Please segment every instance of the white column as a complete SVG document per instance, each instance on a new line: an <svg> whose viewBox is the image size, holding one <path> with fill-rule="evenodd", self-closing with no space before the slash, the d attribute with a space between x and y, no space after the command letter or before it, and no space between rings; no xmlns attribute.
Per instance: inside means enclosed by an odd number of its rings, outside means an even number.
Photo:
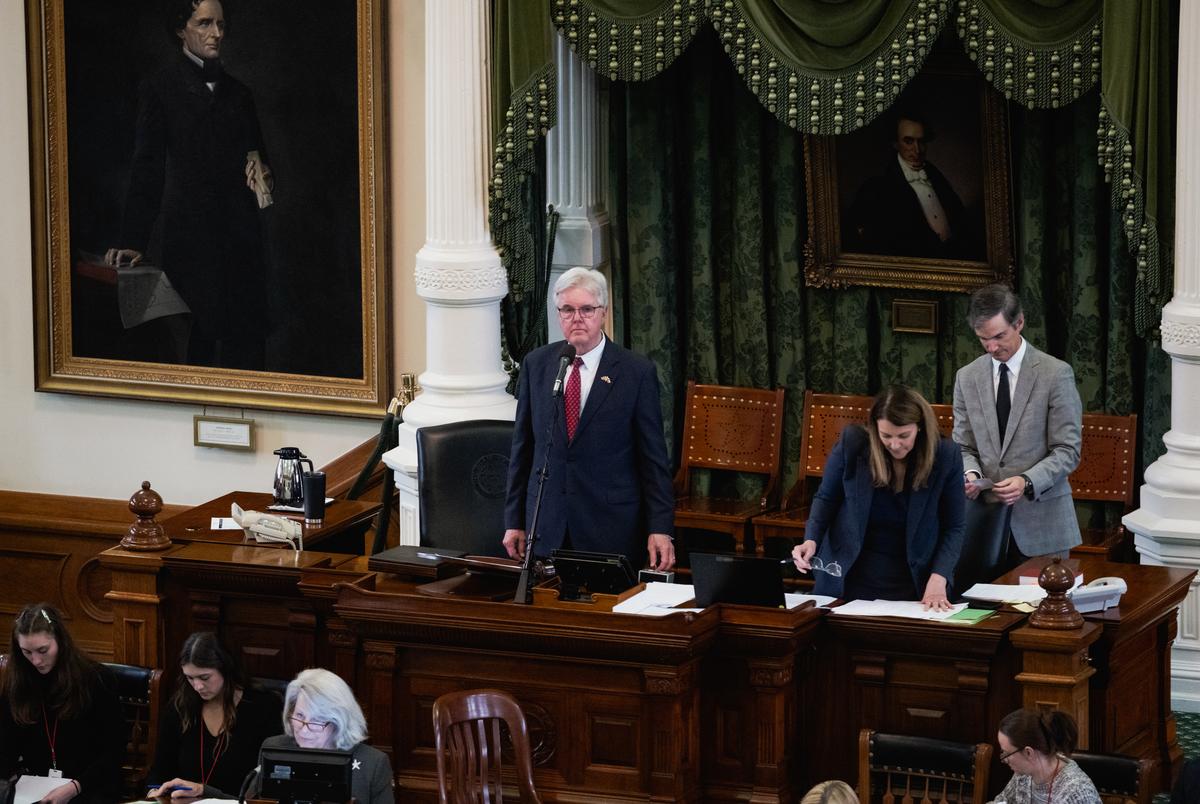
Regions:
<svg viewBox="0 0 1200 804"><path fill-rule="evenodd" d="M425 4L426 243L416 256L415 284L417 293L426 303L426 370L417 380L424 391L405 410L399 446L383 456L386 464L395 470L400 504L400 543L418 544L419 534L415 432L418 427L474 419L514 419L516 401L504 390L509 378L501 366L499 302L507 292L507 278L489 231L486 199L491 175L490 59L489 0L439 0Z"/></svg>
<svg viewBox="0 0 1200 804"><path fill-rule="evenodd" d="M554 282L570 267L580 266L606 270L609 262L609 220L604 204L606 186L607 134L601 112L596 76L567 45L565 39L555 32L555 58L557 70L557 125L547 134L547 202L560 212L547 304L548 335L551 341L560 340L562 335L557 323L553 293Z"/></svg>
<svg viewBox="0 0 1200 804"><path fill-rule="evenodd" d="M1183 3L1180 10L1179 61L1177 103L1176 233L1173 299L1164 307L1162 317L1162 348L1171 356L1171 428L1163 437L1167 452L1145 470L1145 484L1141 490L1141 508L1123 517L1124 525L1135 533L1135 543L1143 563L1200 570L1200 242L1188 225L1200 215L1200 62L1200 3ZM1194 583L1181 609L1178 635L1172 656L1172 708L1200 712L1200 592Z"/></svg>

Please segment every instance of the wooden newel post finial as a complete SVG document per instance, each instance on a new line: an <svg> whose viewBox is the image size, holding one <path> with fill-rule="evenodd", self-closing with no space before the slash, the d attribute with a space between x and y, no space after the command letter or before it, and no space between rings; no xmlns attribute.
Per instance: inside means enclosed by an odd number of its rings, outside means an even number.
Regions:
<svg viewBox="0 0 1200 804"><path fill-rule="evenodd" d="M1084 620L1065 593L1072 588L1075 579L1070 569L1062 565L1061 557L1055 557L1040 573L1038 583L1048 593L1031 616L1029 623L1032 627L1049 629L1066 630L1078 628L1084 624Z"/></svg>
<svg viewBox="0 0 1200 804"><path fill-rule="evenodd" d="M152 489L149 481L143 481L140 489L133 494L129 501L129 507L138 519L132 524L120 544L122 548L135 551L154 551L166 549L173 543L166 535L161 525L155 520L155 516L162 511L163 505L161 496Z"/></svg>

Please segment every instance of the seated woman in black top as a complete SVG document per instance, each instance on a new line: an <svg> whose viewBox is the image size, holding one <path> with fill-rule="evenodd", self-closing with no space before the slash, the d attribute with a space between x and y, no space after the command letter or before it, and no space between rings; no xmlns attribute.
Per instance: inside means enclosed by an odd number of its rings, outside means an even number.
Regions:
<svg viewBox="0 0 1200 804"><path fill-rule="evenodd" d="M76 649L58 610L46 602L24 607L14 620L0 708L0 772L5 779L16 773L61 777L65 781L42 799L50 804L114 801L120 799L120 770L128 735L112 674Z"/></svg>
<svg viewBox="0 0 1200 804"><path fill-rule="evenodd" d="M875 397L867 426L847 426L830 454L806 524L805 541L792 550L796 566L802 571L817 570L815 593L847 599L922 600L926 609L948 610L951 581L964 538L965 504L961 450L951 439L941 437L931 406L919 393L904 386L893 386Z"/></svg>
<svg viewBox="0 0 1200 804"><path fill-rule="evenodd" d="M181 650L178 686L161 718L153 768L148 777L149 797L170 795L175 798L236 796L248 772L255 767L259 748L263 740L281 732L282 702L273 694L252 688L247 684L235 659L210 632L197 632L188 637Z"/></svg>

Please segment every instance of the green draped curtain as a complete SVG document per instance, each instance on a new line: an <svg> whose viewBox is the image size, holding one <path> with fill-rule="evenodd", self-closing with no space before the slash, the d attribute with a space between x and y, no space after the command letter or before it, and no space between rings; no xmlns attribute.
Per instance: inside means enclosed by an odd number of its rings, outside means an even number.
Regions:
<svg viewBox="0 0 1200 804"><path fill-rule="evenodd" d="M789 484L797 466L803 389L862 394L896 381L911 384L933 401L951 401L955 370L980 354L979 343L965 324L966 295L868 288L829 290L804 287L801 269L806 220L802 136L766 112L724 59L717 38L700 33L677 66L651 81L610 85L610 129L614 236L613 263L616 327L621 341L655 360L672 395L662 403L669 436L674 433L686 380L789 389L784 440ZM1075 368L1085 410L1121 413L1142 410L1147 461L1157 456L1169 417L1169 376L1165 354L1133 333L1131 258L1123 246L1120 219L1110 208L1102 169L1095 159L1097 94L1094 90L1071 107L1039 112L1011 105L1019 291L1026 304L1030 341L1067 359ZM891 327L891 300L896 297L938 300L940 315L938 335L895 333Z"/></svg>
<svg viewBox="0 0 1200 804"><path fill-rule="evenodd" d="M1073 102L1101 81L1097 152L1109 183L1135 269L1135 328L1144 336L1157 326L1159 310L1171 295L1170 241L1172 236L1174 64L1177 0L674 0L493 0L496 158L491 204L491 223L518 297L532 285L536 250L529 238L521 187L535 167L533 141L554 122L552 53L548 31L552 23L586 62L609 79L638 82L655 77L682 55L701 28L712 27L743 82L771 114L800 132L838 135L866 125L887 109L918 70L943 27L953 24L967 52L998 90L1027 108L1056 108Z"/></svg>

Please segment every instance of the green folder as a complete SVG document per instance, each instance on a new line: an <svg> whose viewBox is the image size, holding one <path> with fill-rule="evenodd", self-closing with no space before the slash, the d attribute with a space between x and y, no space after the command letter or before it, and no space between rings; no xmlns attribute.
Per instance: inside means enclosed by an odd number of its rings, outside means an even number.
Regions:
<svg viewBox="0 0 1200 804"><path fill-rule="evenodd" d="M970 624L974 624L994 613L994 610L973 608L967 607L947 618L943 622L954 622Z"/></svg>

